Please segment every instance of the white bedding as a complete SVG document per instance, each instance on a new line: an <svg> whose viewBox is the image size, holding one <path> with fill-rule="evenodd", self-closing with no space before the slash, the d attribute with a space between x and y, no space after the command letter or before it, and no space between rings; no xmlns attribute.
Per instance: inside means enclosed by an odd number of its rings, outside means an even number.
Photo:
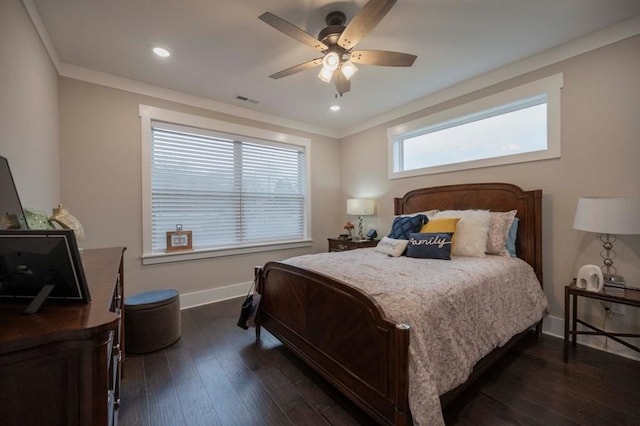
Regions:
<svg viewBox="0 0 640 426"><path fill-rule="evenodd" d="M410 346L409 399L414 425L444 425L439 396L452 389L466 380L476 362L495 348L503 345L513 336L541 319L547 309L547 301L532 268L521 259L501 256L488 256L483 258L455 257L451 260L419 259L403 257L390 257L371 248L343 252L308 255L287 259L284 263L320 272L351 284L369 293L380 305L388 318L395 322L408 324L411 328Z"/></svg>

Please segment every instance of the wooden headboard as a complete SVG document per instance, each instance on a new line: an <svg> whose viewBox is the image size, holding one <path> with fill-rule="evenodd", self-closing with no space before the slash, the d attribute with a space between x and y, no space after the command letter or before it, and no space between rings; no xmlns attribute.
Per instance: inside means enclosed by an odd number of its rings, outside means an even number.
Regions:
<svg viewBox="0 0 640 426"><path fill-rule="evenodd" d="M403 198L394 198L394 211L396 215L413 213L435 209L442 210L484 209L499 212L516 210L519 221L516 248L517 255L532 266L542 285L542 233L541 218L542 190L525 191L516 185L505 183L475 183L473 184L461 184L419 189L408 192Z"/></svg>

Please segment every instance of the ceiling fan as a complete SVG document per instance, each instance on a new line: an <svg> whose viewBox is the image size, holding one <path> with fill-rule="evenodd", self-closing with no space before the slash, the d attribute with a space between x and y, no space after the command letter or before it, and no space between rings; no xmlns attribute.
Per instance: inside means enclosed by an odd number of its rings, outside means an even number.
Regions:
<svg viewBox="0 0 640 426"><path fill-rule="evenodd" d="M417 56L405 53L379 50L365 50L353 51L354 47L373 29L395 4L397 0L369 0L345 27L346 15L339 11L330 12L326 18L327 27L321 30L317 38L285 20L269 12L264 13L258 18L285 34L321 52L322 56L286 69L269 76L274 79L282 78L317 66L322 65L318 78L327 83L333 81L340 96L350 90L350 78L357 70L354 63L370 65L406 67L412 66Z"/></svg>

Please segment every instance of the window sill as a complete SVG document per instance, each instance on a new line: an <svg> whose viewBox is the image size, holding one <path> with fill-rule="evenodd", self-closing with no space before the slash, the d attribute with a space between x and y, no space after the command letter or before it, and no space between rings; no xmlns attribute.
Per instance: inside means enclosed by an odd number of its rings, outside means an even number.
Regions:
<svg viewBox="0 0 640 426"><path fill-rule="evenodd" d="M271 243L260 245L254 245L239 247L231 247L211 249L196 249L172 252L160 252L141 255L143 265L148 265L211 258L237 255L295 248L310 247L312 244L312 240L304 240L300 241L276 243Z"/></svg>

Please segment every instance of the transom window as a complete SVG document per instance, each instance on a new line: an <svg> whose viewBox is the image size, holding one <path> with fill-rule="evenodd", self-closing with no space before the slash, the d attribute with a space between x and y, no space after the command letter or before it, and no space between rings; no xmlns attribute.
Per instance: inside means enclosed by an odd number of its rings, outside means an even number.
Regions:
<svg viewBox="0 0 640 426"><path fill-rule="evenodd" d="M560 157L559 122L559 103L562 75L541 80L398 126L388 129L390 152L390 166L389 177L394 178L497 165Z"/></svg>

